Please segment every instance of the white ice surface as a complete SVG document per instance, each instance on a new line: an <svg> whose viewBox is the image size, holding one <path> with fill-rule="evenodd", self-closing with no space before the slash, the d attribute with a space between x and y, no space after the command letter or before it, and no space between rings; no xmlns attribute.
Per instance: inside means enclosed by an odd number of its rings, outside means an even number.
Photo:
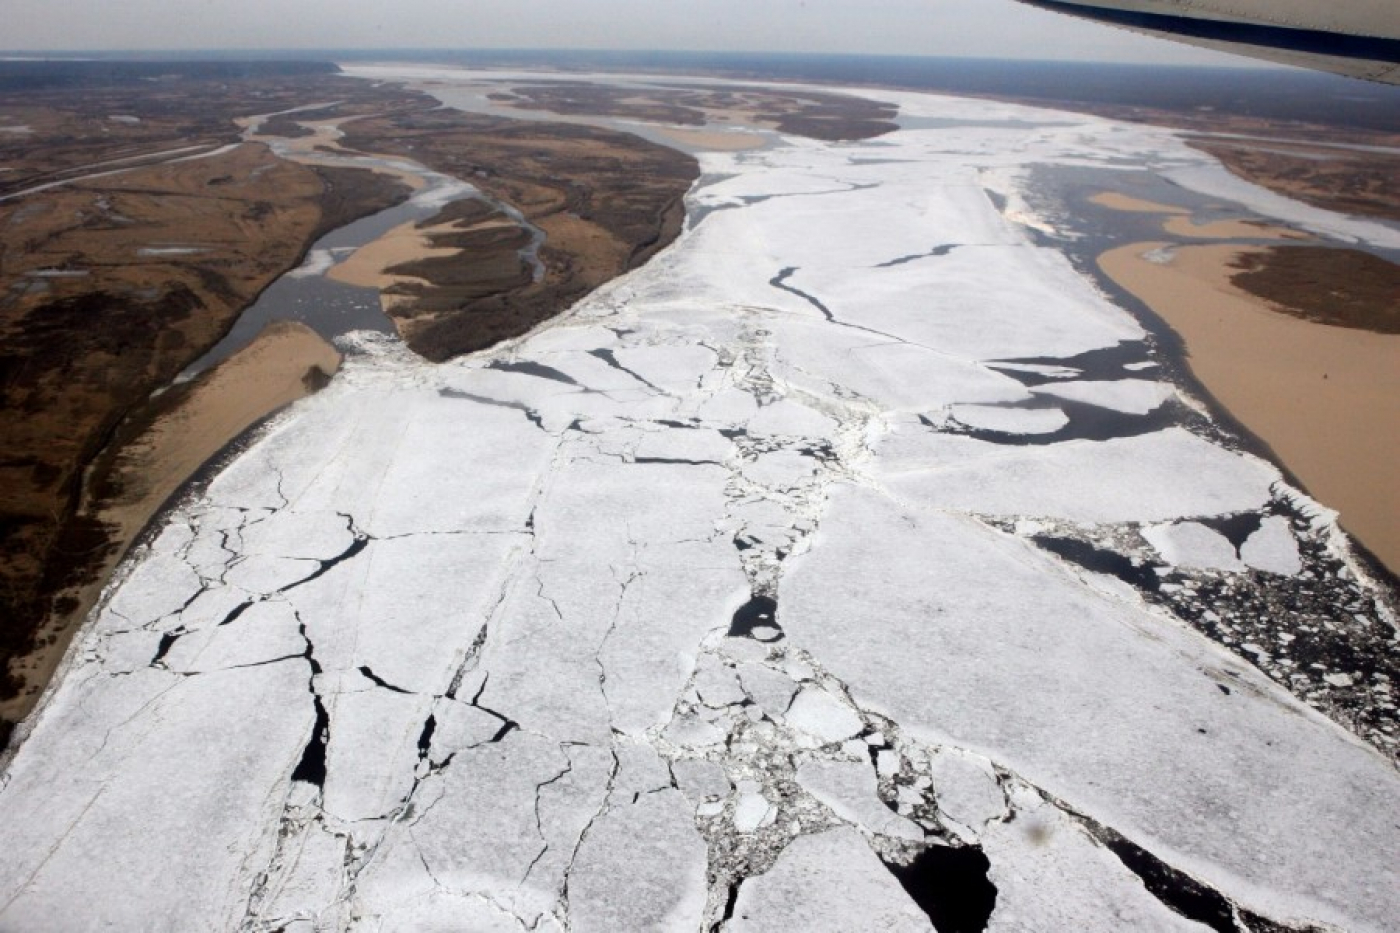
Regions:
<svg viewBox="0 0 1400 933"><path fill-rule="evenodd" d="M873 853L859 833L851 829L837 829L800 838L789 846L773 869L744 885L739 892L732 921L726 928L733 933L765 933L782 930L801 930L813 933L843 933L863 929L907 933L926 933L934 928Z"/></svg>
<svg viewBox="0 0 1400 933"><path fill-rule="evenodd" d="M1077 381L1057 383L1032 389L1034 394L1080 402L1131 414L1145 415L1157 409L1176 393L1174 388L1168 384L1135 379L1125 379L1113 381Z"/></svg>
<svg viewBox="0 0 1400 933"><path fill-rule="evenodd" d="M1297 541L1292 532L1289 521L1281 516L1272 516L1264 519L1259 530L1250 536L1240 548L1240 555L1244 562L1252 568L1283 576L1296 576L1303 570Z"/></svg>
<svg viewBox="0 0 1400 933"><path fill-rule="evenodd" d="M1002 444L944 433L950 421L1030 435L1058 431L1065 419L1036 394L1095 402L1130 417L1170 394L1167 385L1127 378L1090 382L1061 360L1146 337L1057 251L1032 241L1031 165L1190 170L1206 160L1166 131L988 102L866 90L947 124L839 146L792 138L762 151L705 155L688 231L671 248L528 337L474 357L432 367L383 337L349 338L349 361L330 387L279 418L135 554L83 630L0 779L0 929L711 930L740 882L729 930L930 929L862 832L912 846L917 824L984 847L1006 899L992 929L1031 929L1037 916L1080 930L1181 927L1072 816L1100 821L1251 910L1354 930L1384 930L1400 912L1394 767L1246 665L1121 588L1111 590L986 522L1170 525L1264 508L1282 479L1274 468L1178 427L1101 442ZM1270 517L1242 550L1245 565L1283 575L1301 569L1288 520ZM726 636L736 611L756 594L778 597L778 618L754 639ZM1002 370L1014 359L1049 360L1012 366L1062 380L1031 390ZM492 362L546 365L576 383L492 367ZM466 81L452 70L413 69L418 80ZM1328 214L1338 232L1383 236Z"/></svg>
<svg viewBox="0 0 1400 933"><path fill-rule="evenodd" d="M1240 559L1233 544L1221 533L1196 522L1182 522L1143 528L1142 534L1168 564L1189 569L1227 571L1242 571L1246 566Z"/></svg>

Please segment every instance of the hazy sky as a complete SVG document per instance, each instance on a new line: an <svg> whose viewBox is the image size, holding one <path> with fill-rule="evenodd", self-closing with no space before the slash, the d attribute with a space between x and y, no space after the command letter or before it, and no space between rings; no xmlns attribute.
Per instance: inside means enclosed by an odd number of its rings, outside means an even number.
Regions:
<svg viewBox="0 0 1400 933"><path fill-rule="evenodd" d="M842 52L1180 63L1232 64L1238 60L1041 11L1009 0L581 0L0 0L0 48L19 51L281 48L554 48Z"/></svg>

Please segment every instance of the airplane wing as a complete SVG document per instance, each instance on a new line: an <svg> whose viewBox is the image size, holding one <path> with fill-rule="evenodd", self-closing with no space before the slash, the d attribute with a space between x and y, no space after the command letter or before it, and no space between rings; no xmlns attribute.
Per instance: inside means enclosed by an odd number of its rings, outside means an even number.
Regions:
<svg viewBox="0 0 1400 933"><path fill-rule="evenodd" d="M1135 31L1213 49L1390 84L1400 84L1400 0L1020 0L1031 5L1128 28Z"/></svg>

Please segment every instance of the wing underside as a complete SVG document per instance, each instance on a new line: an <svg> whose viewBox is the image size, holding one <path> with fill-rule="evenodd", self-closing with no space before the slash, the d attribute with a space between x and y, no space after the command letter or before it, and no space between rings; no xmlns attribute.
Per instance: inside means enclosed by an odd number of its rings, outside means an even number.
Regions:
<svg viewBox="0 0 1400 933"><path fill-rule="evenodd" d="M1309 0L1041 0L1021 0L1032 5L1203 47L1385 83L1400 84L1400 0L1331 0L1325 4Z"/></svg>

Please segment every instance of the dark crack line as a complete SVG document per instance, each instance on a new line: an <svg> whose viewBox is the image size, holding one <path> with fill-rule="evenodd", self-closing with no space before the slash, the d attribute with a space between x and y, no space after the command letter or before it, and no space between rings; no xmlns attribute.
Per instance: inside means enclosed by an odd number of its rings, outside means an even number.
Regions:
<svg viewBox="0 0 1400 933"><path fill-rule="evenodd" d="M617 359L615 353L609 348L598 348L588 351L589 355L602 361L612 368L625 374L658 393L667 396L673 394L654 384L633 370L625 366Z"/></svg>
<svg viewBox="0 0 1400 933"><path fill-rule="evenodd" d="M880 269L891 268L930 258L938 258L946 256L964 244L946 244L935 247L927 253L913 254L901 257L877 265L873 268Z"/></svg>
<svg viewBox="0 0 1400 933"><path fill-rule="evenodd" d="M489 406L509 409L520 411L532 423L541 430L546 430L541 417L537 411L520 402L501 400L475 394L451 388L443 388L439 390L440 397L469 401Z"/></svg>
<svg viewBox="0 0 1400 933"><path fill-rule="evenodd" d="M694 460L678 458L654 457L635 457L632 462L638 465L676 465L699 466L724 466L719 461L709 460Z"/></svg>
<svg viewBox="0 0 1400 933"><path fill-rule="evenodd" d="M372 540L367 536L360 533L343 553L333 558L320 560L318 569L306 577L285 586L278 590L278 594L284 595L298 588L313 582L325 575L340 565L356 557L368 547Z"/></svg>
<svg viewBox="0 0 1400 933"><path fill-rule="evenodd" d="M305 650L302 656L308 663L310 670L308 688L313 698L316 718L311 737L304 749L302 757L292 775L292 782L301 781L324 789L327 772L327 751L330 735L330 719L322 698L316 689L316 677L323 673L322 668L315 656L314 645L308 634L306 624L298 618L300 635L305 642Z"/></svg>
<svg viewBox="0 0 1400 933"><path fill-rule="evenodd" d="M517 361L511 362L496 360L488 364L487 368L491 370L500 371L529 376L561 383L583 389L587 392L595 391L580 383L570 375L556 368L534 361Z"/></svg>
<svg viewBox="0 0 1400 933"><path fill-rule="evenodd" d="M416 695L411 691L407 690L389 683L376 675L368 665L362 665L357 669L364 677L379 687L399 694L408 695Z"/></svg>
<svg viewBox="0 0 1400 933"><path fill-rule="evenodd" d="M873 328L844 321L837 318L828 306L814 296L787 284L789 278L800 271L800 267L786 267L779 274L768 282L771 286L794 295L809 303L821 313L828 322L834 325L859 331L883 338L897 344L919 347L946 357L946 352Z"/></svg>
<svg viewBox="0 0 1400 933"><path fill-rule="evenodd" d="M534 814L536 820L537 832L543 844L543 848L531 862L522 880L522 884L528 881L533 871L538 864L550 850L550 846L545 835L544 823L541 811L541 802L544 789L557 783L573 772L572 760L561 746L561 751L564 755L567 763L564 769L550 779L537 785L535 793Z"/></svg>
<svg viewBox="0 0 1400 933"><path fill-rule="evenodd" d="M820 312L829 323L841 324L826 305L814 296L787 284L788 280L799 271L799 267L786 267L776 276L768 281L771 286L800 298L810 304Z"/></svg>

